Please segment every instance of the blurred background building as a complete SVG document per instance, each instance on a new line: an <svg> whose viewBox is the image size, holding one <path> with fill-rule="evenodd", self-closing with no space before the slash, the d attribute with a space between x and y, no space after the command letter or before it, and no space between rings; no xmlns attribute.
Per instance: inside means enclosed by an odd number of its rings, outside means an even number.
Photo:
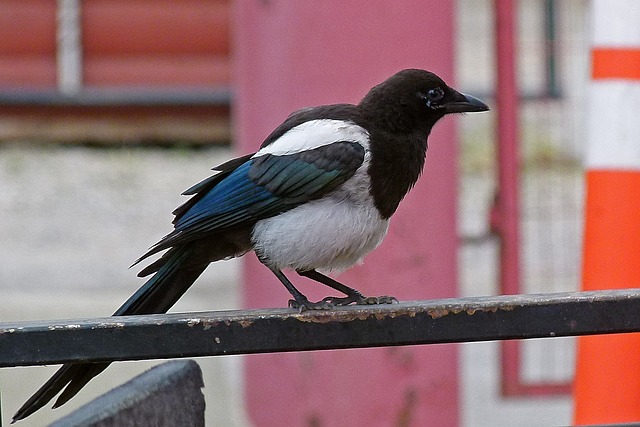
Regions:
<svg viewBox="0 0 640 427"><path fill-rule="evenodd" d="M233 3L229 0L0 0L0 292L4 297L0 307L0 321L107 315L137 287L130 263L169 228L169 213L181 201L177 194L208 174L208 169L233 155L232 117L234 82ZM516 62L519 108L517 126L520 151L518 188L521 274L516 291L525 293L577 290L579 281L583 192L582 152L585 86L588 79L588 0L522 0L513 2L516 24ZM571 338L507 343L462 344L460 380L462 426L570 424L570 388L574 366L574 342ZM460 121L458 230L460 295L509 293L500 279L499 237L495 232L495 202L498 196L496 129L495 115L470 115ZM496 2L487 0L456 0L455 5L455 87L491 102L496 93ZM208 425L251 425L242 408L243 385L241 358L199 359L205 371ZM240 264L233 261L212 266L203 279L210 284L194 288L174 310L233 309L241 305L238 289ZM45 368L0 370L4 420L52 372ZM126 363L109 368L110 375L94 380L86 398L106 390L149 366L142 363ZM41 425L53 415L47 412L19 425ZM58 418L67 407L53 413Z"/></svg>
<svg viewBox="0 0 640 427"><path fill-rule="evenodd" d="M0 139L37 139L60 142L118 142L203 143L230 142L229 115L231 68L230 36L231 2L227 0L131 1L72 0L3 0L0 4L0 115L2 119Z"/></svg>

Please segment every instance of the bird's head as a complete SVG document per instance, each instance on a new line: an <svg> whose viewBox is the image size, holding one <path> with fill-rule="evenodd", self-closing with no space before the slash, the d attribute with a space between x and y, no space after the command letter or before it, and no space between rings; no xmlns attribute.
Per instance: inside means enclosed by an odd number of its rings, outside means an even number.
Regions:
<svg viewBox="0 0 640 427"><path fill-rule="evenodd" d="M487 105L473 96L464 94L450 87L439 77L433 73L418 69L404 69L371 89L361 102L360 106L377 116L378 120L384 118L394 127L401 127L408 131L412 131L416 126L421 128L426 127L427 131L444 115L452 113L479 112L490 110Z"/></svg>

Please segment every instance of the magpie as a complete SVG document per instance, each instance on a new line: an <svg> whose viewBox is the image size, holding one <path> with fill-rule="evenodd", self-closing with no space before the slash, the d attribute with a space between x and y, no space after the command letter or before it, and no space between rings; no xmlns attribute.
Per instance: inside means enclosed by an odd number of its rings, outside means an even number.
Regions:
<svg viewBox="0 0 640 427"><path fill-rule="evenodd" d="M186 190L183 194L191 197L174 211L174 229L137 260L134 265L153 255L164 252L160 257L142 270L138 276L154 275L115 312L114 316L160 313L168 311L212 262L240 256L250 251L279 279L293 297L288 306L301 310L327 309L347 304L383 304L395 302L393 296L368 297L322 273L343 270L359 262L381 243L387 232L389 221L403 198L414 185L423 169L427 148L427 138L436 122L447 114L486 111L489 107L475 97L457 92L432 72L406 68L371 89L357 105L339 104L302 109L293 113L266 138L257 152L236 158L216 167L212 176ZM53 408L66 403L92 378L104 370L110 363L77 363L64 365L16 412L13 422L25 418L45 405L62 390ZM343 297L331 296L316 302L309 301L282 272L288 269L343 293Z"/></svg>

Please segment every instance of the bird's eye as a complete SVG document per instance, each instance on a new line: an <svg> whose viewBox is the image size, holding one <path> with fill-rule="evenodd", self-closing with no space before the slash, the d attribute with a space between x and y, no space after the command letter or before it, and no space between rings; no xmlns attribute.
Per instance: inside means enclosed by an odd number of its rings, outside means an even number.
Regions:
<svg viewBox="0 0 640 427"><path fill-rule="evenodd" d="M420 94L422 99L423 99L428 107L434 109L438 108L438 104L440 100L444 97L444 92L442 88L438 87L429 90L426 94Z"/></svg>
<svg viewBox="0 0 640 427"><path fill-rule="evenodd" d="M444 92L440 87L429 90L427 94L427 98L431 101L438 101L443 98L444 94Z"/></svg>

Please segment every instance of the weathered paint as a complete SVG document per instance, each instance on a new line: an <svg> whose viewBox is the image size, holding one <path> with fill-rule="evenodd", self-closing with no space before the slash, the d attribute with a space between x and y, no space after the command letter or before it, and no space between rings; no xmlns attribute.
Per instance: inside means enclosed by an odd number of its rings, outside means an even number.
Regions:
<svg viewBox="0 0 640 427"><path fill-rule="evenodd" d="M568 336L591 334L609 334L640 331L640 289L528 295L482 297L406 302L388 305L339 307L330 311L299 311L288 308L221 311L120 317L117 323L111 318L102 318L0 323L0 367L38 365L74 362L91 362L264 353L428 344ZM391 354L401 354L402 363L415 358L416 354L408 348L385 350ZM390 367L380 370L381 378L385 379L384 371ZM354 384L363 373L358 370ZM309 356L306 360L315 362L315 357ZM297 358L306 357L298 353Z"/></svg>

